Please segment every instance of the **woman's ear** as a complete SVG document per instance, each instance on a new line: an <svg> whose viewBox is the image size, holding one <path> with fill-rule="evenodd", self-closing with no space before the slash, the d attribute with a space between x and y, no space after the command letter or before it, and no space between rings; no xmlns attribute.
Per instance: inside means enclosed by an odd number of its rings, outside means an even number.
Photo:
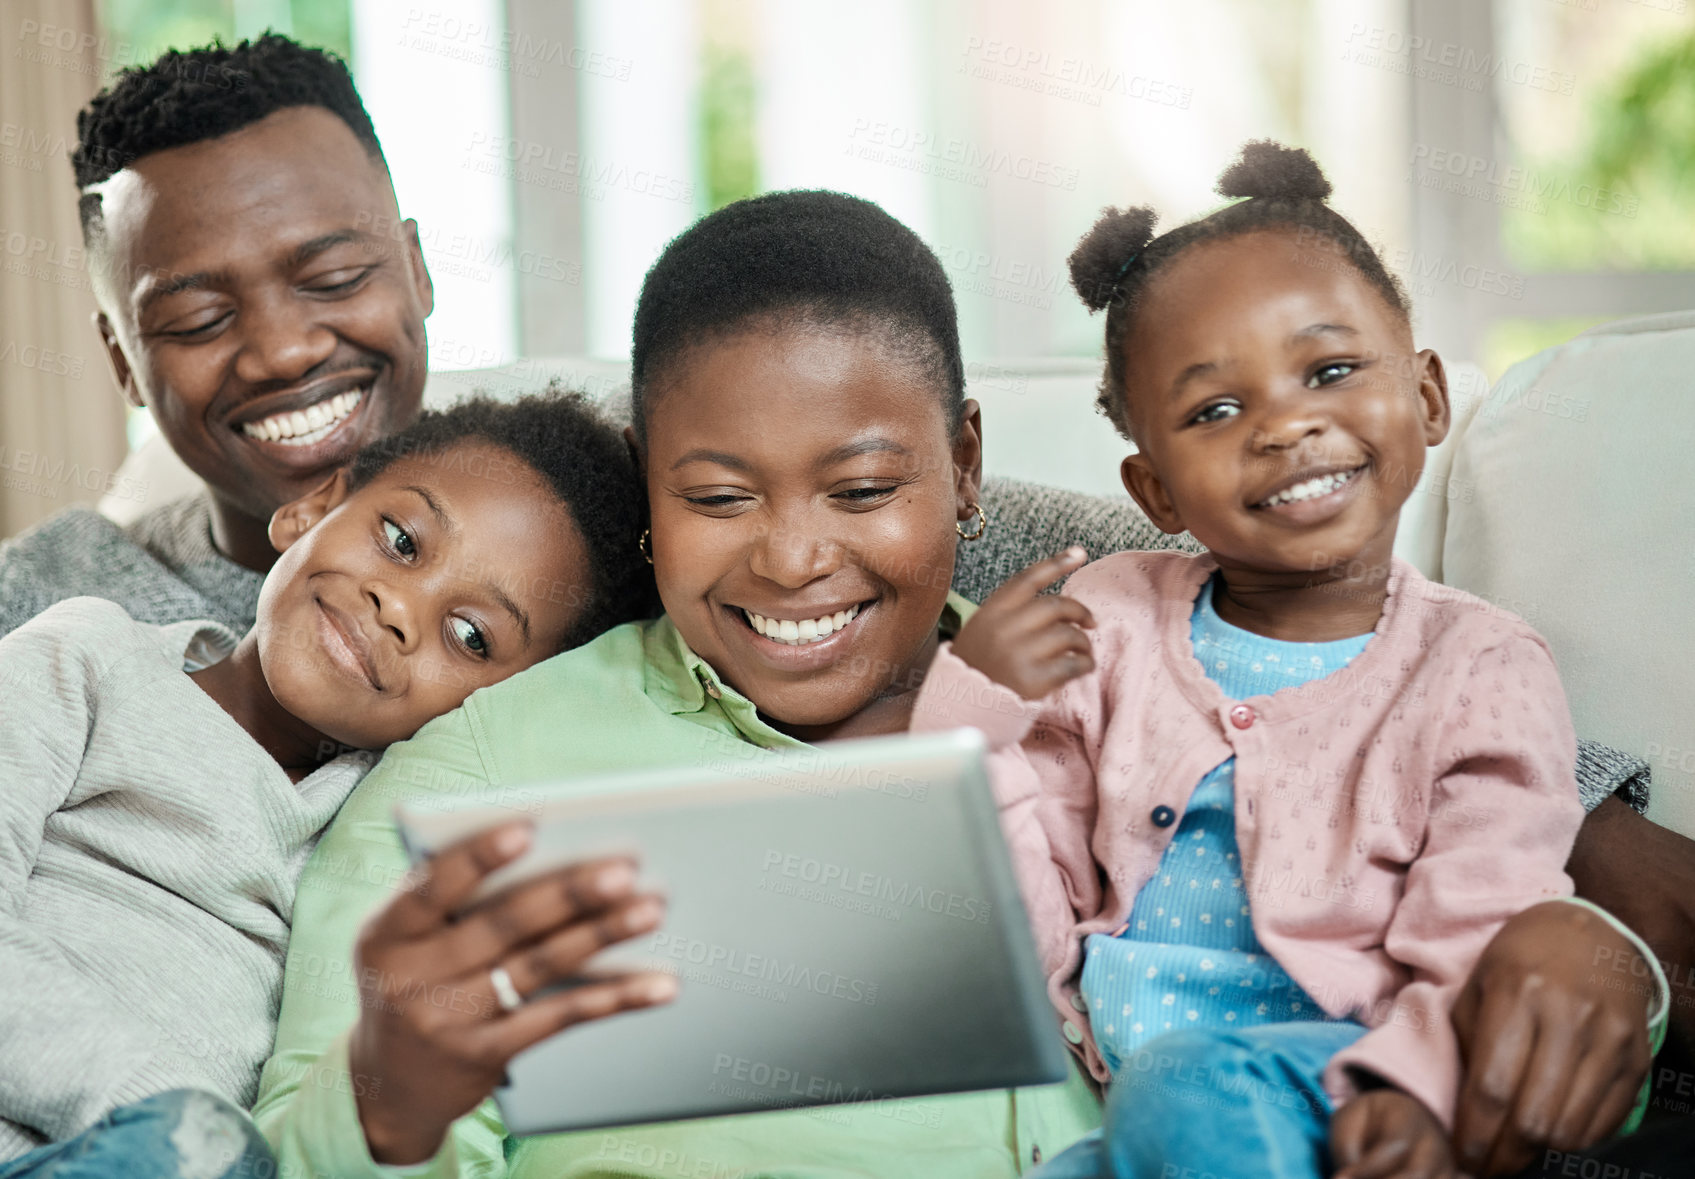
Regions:
<svg viewBox="0 0 1695 1179"><path fill-rule="evenodd" d="M982 479L982 434L980 406L974 399L966 399L962 404L961 423L953 441L952 454L955 469L957 508L956 518L964 522L974 517L981 493Z"/></svg>
<svg viewBox="0 0 1695 1179"><path fill-rule="evenodd" d="M284 552L347 498L347 475L345 469L339 469L310 492L278 508L269 521L267 538L278 553Z"/></svg>
<svg viewBox="0 0 1695 1179"><path fill-rule="evenodd" d="M1165 533L1175 535L1186 530L1178 512L1162 482L1154 472L1144 455L1138 452L1126 456L1121 464L1121 478L1127 491L1150 520Z"/></svg>

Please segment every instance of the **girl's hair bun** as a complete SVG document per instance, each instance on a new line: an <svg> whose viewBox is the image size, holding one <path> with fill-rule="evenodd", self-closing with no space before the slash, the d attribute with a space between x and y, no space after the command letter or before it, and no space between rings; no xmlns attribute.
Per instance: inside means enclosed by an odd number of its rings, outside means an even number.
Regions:
<svg viewBox="0 0 1695 1179"><path fill-rule="evenodd" d="M1333 190L1317 163L1307 151L1260 139L1244 145L1240 158L1221 175L1215 190L1222 196L1229 197L1326 200Z"/></svg>
<svg viewBox="0 0 1695 1179"><path fill-rule="evenodd" d="M1153 238L1157 214L1149 207L1139 206L1126 209L1107 208L1067 259L1072 286L1091 311L1100 311L1110 304L1131 263Z"/></svg>

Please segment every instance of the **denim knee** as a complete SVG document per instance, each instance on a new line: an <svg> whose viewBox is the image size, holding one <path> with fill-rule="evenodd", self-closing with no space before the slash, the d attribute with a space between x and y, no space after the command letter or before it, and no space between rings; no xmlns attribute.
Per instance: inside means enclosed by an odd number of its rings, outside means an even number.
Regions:
<svg viewBox="0 0 1695 1179"><path fill-rule="evenodd" d="M160 1093L113 1113L113 1123L153 1122L175 1155L180 1175L209 1179L276 1179L277 1169L266 1143L244 1111L217 1094L187 1089Z"/></svg>
<svg viewBox="0 0 1695 1179"><path fill-rule="evenodd" d="M1132 1118L1144 1124L1205 1110L1215 1114L1248 1106L1270 1106L1301 1114L1319 1114L1324 1111L1315 1094L1289 1073L1271 1050L1250 1034L1219 1030L1187 1029L1161 1034L1123 1062L1108 1092L1108 1102L1119 1119Z"/></svg>

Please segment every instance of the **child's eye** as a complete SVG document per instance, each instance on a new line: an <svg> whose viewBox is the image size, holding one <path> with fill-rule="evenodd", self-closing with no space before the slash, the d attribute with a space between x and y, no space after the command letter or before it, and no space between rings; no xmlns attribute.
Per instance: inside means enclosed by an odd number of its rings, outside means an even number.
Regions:
<svg viewBox="0 0 1695 1179"><path fill-rule="evenodd" d="M1202 424L1225 420L1240 414L1240 408L1236 403L1227 401L1214 403L1204 407L1192 417L1191 422Z"/></svg>
<svg viewBox="0 0 1695 1179"><path fill-rule="evenodd" d="M1307 388L1316 388L1339 381L1354 372L1358 366L1350 362L1331 362L1320 366L1307 381Z"/></svg>
<svg viewBox="0 0 1695 1179"><path fill-rule="evenodd" d="M449 620L451 628L456 637L465 648L480 657L487 658L488 653L487 642L481 630L469 620L459 617L455 617Z"/></svg>
<svg viewBox="0 0 1695 1179"><path fill-rule="evenodd" d="M416 546L411 536L393 522L385 518L383 522L384 533L392 549L401 557L409 559L416 555Z"/></svg>

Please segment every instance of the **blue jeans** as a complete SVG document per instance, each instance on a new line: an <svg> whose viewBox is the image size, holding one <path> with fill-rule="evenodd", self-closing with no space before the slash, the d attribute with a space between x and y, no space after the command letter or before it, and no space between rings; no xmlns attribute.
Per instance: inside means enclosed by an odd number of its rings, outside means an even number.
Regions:
<svg viewBox="0 0 1695 1179"><path fill-rule="evenodd" d="M278 1179L278 1167L267 1145L247 1115L220 1097L197 1091L177 1089L111 1111L95 1125L74 1138L44 1146L0 1166L1 1179Z"/></svg>
<svg viewBox="0 0 1695 1179"><path fill-rule="evenodd" d="M1313 1179L1331 1174L1327 1127L1332 1109L1319 1081L1330 1058L1362 1036L1366 1029L1354 1022L1311 1021L1273 1024L1230 1031L1185 1029L1156 1037L1124 1062L1108 1090L1103 1127L1028 1174L1026 1179Z"/></svg>

